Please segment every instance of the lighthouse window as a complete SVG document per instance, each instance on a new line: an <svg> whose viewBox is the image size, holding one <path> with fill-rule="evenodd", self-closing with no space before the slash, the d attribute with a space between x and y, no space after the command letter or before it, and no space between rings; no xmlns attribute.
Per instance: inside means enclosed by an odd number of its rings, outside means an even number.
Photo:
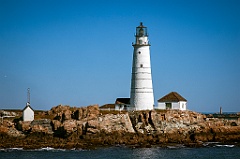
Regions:
<svg viewBox="0 0 240 159"><path fill-rule="evenodd" d="M143 64L140 64L140 67L143 67Z"/></svg>
<svg viewBox="0 0 240 159"><path fill-rule="evenodd" d="M140 50L138 53L141 54Z"/></svg>

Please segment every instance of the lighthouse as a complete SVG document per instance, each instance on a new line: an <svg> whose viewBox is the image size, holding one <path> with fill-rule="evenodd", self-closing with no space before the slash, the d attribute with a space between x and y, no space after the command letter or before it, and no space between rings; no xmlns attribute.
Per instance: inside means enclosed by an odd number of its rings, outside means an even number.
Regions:
<svg viewBox="0 0 240 159"><path fill-rule="evenodd" d="M134 50L133 52L132 73L131 83L130 104L130 108L128 109L135 110L152 110L154 106L154 99L152 81L151 69L150 56L150 46L149 42L148 37L147 27L143 26L143 25L142 21L139 26L136 29L135 39L135 43L133 43Z"/></svg>

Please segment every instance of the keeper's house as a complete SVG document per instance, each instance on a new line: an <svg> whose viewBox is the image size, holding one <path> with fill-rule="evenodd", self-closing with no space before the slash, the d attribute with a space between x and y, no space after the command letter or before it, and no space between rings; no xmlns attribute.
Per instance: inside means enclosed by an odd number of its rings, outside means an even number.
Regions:
<svg viewBox="0 0 240 159"><path fill-rule="evenodd" d="M120 110L118 111L125 110L129 110L130 104L130 98L117 98L115 102L115 110Z"/></svg>
<svg viewBox="0 0 240 159"><path fill-rule="evenodd" d="M154 109L166 109L170 110L168 109L182 110L186 110L187 102L187 100L181 96L181 95L176 92L172 92L168 94L158 100L158 104L156 108Z"/></svg>

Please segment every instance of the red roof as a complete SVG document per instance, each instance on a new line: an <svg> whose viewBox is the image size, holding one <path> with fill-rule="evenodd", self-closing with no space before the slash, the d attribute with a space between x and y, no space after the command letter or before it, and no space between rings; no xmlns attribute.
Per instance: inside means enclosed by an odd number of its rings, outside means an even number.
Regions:
<svg viewBox="0 0 240 159"><path fill-rule="evenodd" d="M130 104L130 98L117 98L115 102L115 104Z"/></svg>
<svg viewBox="0 0 240 159"><path fill-rule="evenodd" d="M106 104L102 106L101 105L100 109L106 109L110 108L111 109L115 109L115 104Z"/></svg>
<svg viewBox="0 0 240 159"><path fill-rule="evenodd" d="M172 92L168 94L158 100L158 102L175 102L184 101L188 101L186 99L176 92Z"/></svg>

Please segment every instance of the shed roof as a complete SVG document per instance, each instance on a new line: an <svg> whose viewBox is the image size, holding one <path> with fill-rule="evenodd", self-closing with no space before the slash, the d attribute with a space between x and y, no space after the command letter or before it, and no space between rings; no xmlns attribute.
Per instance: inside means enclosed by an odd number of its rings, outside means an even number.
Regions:
<svg viewBox="0 0 240 159"><path fill-rule="evenodd" d="M107 108L113 109L114 108L115 110L115 104L106 104L102 106L101 105L100 109L109 109Z"/></svg>
<svg viewBox="0 0 240 159"><path fill-rule="evenodd" d="M115 102L115 104L130 104L130 98L117 98Z"/></svg>
<svg viewBox="0 0 240 159"><path fill-rule="evenodd" d="M176 92L170 92L170 93L159 99L158 102L175 102L184 101L188 101L186 99Z"/></svg>
<svg viewBox="0 0 240 159"><path fill-rule="evenodd" d="M29 105L25 106L25 108L23 110L23 111L27 109L28 107L33 111L34 111L32 107Z"/></svg>

